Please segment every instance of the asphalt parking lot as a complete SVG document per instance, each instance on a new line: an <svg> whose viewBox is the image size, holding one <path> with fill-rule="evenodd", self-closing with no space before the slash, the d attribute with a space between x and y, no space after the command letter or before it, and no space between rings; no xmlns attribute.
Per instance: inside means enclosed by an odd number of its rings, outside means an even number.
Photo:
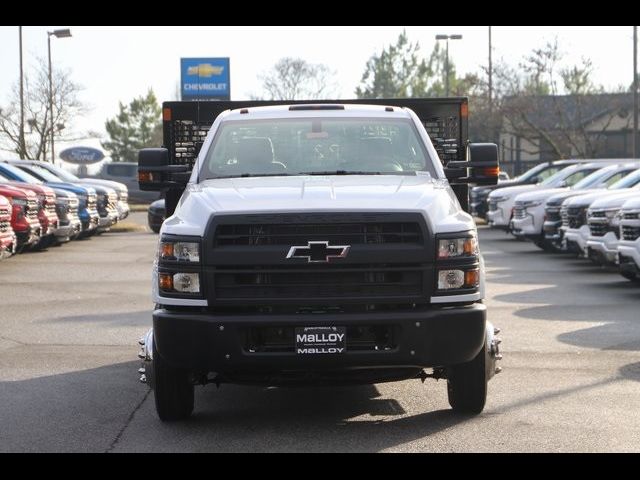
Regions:
<svg viewBox="0 0 640 480"><path fill-rule="evenodd" d="M391 451L414 452L487 451L640 451L640 288L620 276L569 256L547 254L528 243L514 241L506 234L481 228L481 243L488 270L488 306L492 323L502 328L503 372L492 379L486 410L477 417L455 416L448 407L445 381L413 381L357 387L284 389L232 386L196 388L196 411L189 421L164 425L156 418L152 393L138 381L137 340L150 326L150 272L157 236L149 232L112 233L41 252L19 255L0 264L0 452L23 451L161 452L168 451ZM144 212L130 218L144 225Z"/></svg>

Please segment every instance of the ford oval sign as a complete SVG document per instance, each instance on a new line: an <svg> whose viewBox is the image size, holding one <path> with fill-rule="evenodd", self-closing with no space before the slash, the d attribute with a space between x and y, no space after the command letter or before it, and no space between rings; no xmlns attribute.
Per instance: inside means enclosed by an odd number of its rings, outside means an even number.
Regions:
<svg viewBox="0 0 640 480"><path fill-rule="evenodd" d="M59 157L70 163L81 165L85 165L97 163L104 159L105 157L104 153L100 150L90 147L71 147L60 152Z"/></svg>

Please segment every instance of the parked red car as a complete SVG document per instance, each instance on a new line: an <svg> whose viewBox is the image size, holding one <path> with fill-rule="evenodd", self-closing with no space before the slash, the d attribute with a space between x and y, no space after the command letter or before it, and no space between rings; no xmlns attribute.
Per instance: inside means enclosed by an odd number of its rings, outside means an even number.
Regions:
<svg viewBox="0 0 640 480"><path fill-rule="evenodd" d="M41 235L41 226L38 217L38 202L37 195L31 191L12 186L5 183L0 183L0 194L10 201L12 208L11 225L17 237L17 252L26 246L36 245L40 241Z"/></svg>
<svg viewBox="0 0 640 480"><path fill-rule="evenodd" d="M0 184L9 185L25 190L31 191L37 195L38 208L37 212L37 216L40 223L41 231L41 240L38 246L45 247L49 245L53 239L53 235L59 224L59 219L56 212L56 196L53 189L44 185L40 185L11 181L0 175Z"/></svg>
<svg viewBox="0 0 640 480"><path fill-rule="evenodd" d="M0 259L6 258L10 256L15 252L17 241L15 234L11 224L12 208L11 202L4 196L0 195Z"/></svg>

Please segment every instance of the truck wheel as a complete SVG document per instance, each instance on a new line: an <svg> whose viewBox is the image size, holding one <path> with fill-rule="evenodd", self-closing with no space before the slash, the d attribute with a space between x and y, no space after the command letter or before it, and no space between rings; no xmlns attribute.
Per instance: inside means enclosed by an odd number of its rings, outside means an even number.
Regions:
<svg viewBox="0 0 640 480"><path fill-rule="evenodd" d="M190 376L188 371L175 368L166 363L158 353L154 342L153 349L154 393L156 409L159 418L163 421L172 421L186 419L191 415L194 407L194 386L190 380Z"/></svg>
<svg viewBox="0 0 640 480"><path fill-rule="evenodd" d="M628 280L635 282L640 282L640 278L634 273L630 272L620 272L621 275Z"/></svg>
<svg viewBox="0 0 640 480"><path fill-rule="evenodd" d="M448 373L447 386L449 403L455 413L464 413L477 414L481 413L484 408L486 400L488 379L486 368L487 345L485 340L484 346L478 354L472 361L462 364L450 367Z"/></svg>

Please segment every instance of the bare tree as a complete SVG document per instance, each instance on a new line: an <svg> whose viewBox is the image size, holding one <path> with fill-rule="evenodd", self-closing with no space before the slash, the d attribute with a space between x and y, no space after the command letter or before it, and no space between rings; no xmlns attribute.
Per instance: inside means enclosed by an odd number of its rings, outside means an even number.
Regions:
<svg viewBox="0 0 640 480"><path fill-rule="evenodd" d="M77 118L86 112L87 108L79 98L79 94L82 89L79 85L71 80L70 72L61 70L53 70L52 74L53 98L53 122L50 121L48 67L44 60L39 60L37 67L31 74L25 76L24 103L27 128L25 139L26 144L23 154L27 159L35 159L46 160L52 134L59 140L70 140L74 138L74 133L69 127ZM9 99L8 106L0 109L0 147L21 154L19 97L19 85L15 84Z"/></svg>
<svg viewBox="0 0 640 480"><path fill-rule="evenodd" d="M590 60L584 59L577 65L561 67L563 57L556 39L543 47L532 51L516 69L500 62L495 69L497 105L503 119L502 132L520 139L519 151L533 156L543 154L556 158L565 158L569 156L592 158L602 153L605 144L604 140L614 121L618 123L625 100L624 95L616 94L605 94L603 88L594 84L592 80L593 67Z"/></svg>
<svg viewBox="0 0 640 480"><path fill-rule="evenodd" d="M259 76L266 96L271 100L296 100L329 98L336 95L337 86L332 77L336 74L323 64L312 64L300 58L283 57L266 73Z"/></svg>

